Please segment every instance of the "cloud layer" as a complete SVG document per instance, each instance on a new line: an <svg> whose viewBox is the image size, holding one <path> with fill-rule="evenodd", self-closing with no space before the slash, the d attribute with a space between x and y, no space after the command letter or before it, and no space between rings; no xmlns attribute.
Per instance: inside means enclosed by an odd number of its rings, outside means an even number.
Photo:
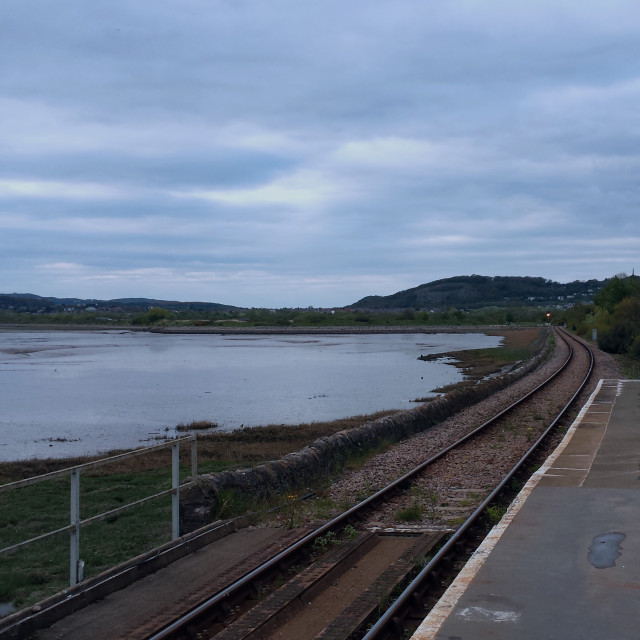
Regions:
<svg viewBox="0 0 640 640"><path fill-rule="evenodd" d="M66 0L53 6L41 0L8 0L0 24L0 291L101 298L136 296L212 301L245 306L338 306L371 294L387 294L438 278L464 274L544 276L559 281L608 277L639 265L640 73L640 6L630 1L521 3L413 0L299 3L291 0L110 2L105 4Z"/></svg>

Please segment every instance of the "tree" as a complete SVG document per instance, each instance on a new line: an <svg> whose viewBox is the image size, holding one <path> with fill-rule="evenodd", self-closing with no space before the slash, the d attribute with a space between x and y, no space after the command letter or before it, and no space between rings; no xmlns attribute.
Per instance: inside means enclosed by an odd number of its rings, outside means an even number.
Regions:
<svg viewBox="0 0 640 640"><path fill-rule="evenodd" d="M158 307L152 307L148 312L133 319L132 324L137 325L149 325L167 319L171 316L171 312L167 309Z"/></svg>
<svg viewBox="0 0 640 640"><path fill-rule="evenodd" d="M599 334L598 343L599 348L607 352L621 354L625 353L631 346L634 341L634 327L631 323L623 321L616 321L610 329Z"/></svg>
<svg viewBox="0 0 640 640"><path fill-rule="evenodd" d="M609 313L614 313L615 307L626 297L634 295L640 295L640 277L634 275L628 276L625 274L618 274L611 279L594 297L594 303Z"/></svg>
<svg viewBox="0 0 640 640"><path fill-rule="evenodd" d="M615 315L617 320L629 322L636 327L636 332L640 334L640 296L632 295L624 298L615 308Z"/></svg>

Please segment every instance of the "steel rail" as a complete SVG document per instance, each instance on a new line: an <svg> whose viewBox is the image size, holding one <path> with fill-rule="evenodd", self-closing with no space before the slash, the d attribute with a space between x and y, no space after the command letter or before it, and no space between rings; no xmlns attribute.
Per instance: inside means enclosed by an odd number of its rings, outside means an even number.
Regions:
<svg viewBox="0 0 640 640"><path fill-rule="evenodd" d="M588 371L577 390L543 433L507 474L499 484L447 541L430 561L420 572L366 634L361 640L378 640L397 637L398 627L408 611L416 606L415 594L419 593L429 581L431 575L442 561L463 538L467 531L472 527L492 501L497 497L507 484L524 465L532 454L546 438L551 431L563 417L587 383L592 373L594 365L594 358L593 353L589 346L573 338L586 349L590 357L590 363Z"/></svg>
<svg viewBox="0 0 640 640"><path fill-rule="evenodd" d="M220 606L234 595L249 587L253 581L275 569L284 561L299 551L311 545L315 539L332 530L338 529L357 515L400 488L415 476L451 451L469 440L528 399L556 378L569 364L573 355L573 349L564 337L562 339L569 348L569 354L561 366L549 377L533 389L481 425L377 492L302 538L292 545L219 592L208 598L176 620L149 636L144 640L170 640L186 626L195 622L198 618L206 616L213 607Z"/></svg>

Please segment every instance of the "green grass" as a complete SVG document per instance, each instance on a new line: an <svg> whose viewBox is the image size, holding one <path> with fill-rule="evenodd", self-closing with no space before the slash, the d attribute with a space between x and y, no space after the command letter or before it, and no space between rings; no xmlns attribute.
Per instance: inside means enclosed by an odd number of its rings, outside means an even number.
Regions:
<svg viewBox="0 0 640 640"><path fill-rule="evenodd" d="M623 377L629 379L640 379L640 360L631 358L632 357L626 356L616 355L615 358L621 370Z"/></svg>
<svg viewBox="0 0 640 640"><path fill-rule="evenodd" d="M369 459L375 456L387 452L393 445L392 441L384 440L374 447L348 457L343 466L344 470L349 471L355 471L359 470L367 463Z"/></svg>
<svg viewBox="0 0 640 640"><path fill-rule="evenodd" d="M404 522L414 522L421 521L425 513L428 518L435 519L438 515L438 508L440 501L438 494L434 491L430 491L425 494L422 490L418 488L412 489L413 499L411 505L396 512L397 519Z"/></svg>
<svg viewBox="0 0 640 640"><path fill-rule="evenodd" d="M531 346L501 346L493 348L468 350L466 354L469 360L476 360L478 367L482 366L496 370L500 369L501 367L511 365L517 362L526 360L532 356L533 350Z"/></svg>
<svg viewBox="0 0 640 640"><path fill-rule="evenodd" d="M465 350L447 354L455 359L457 367L461 369L470 380L479 380L488 376L498 374L519 362L525 361L534 355L535 349L533 345L527 345L513 346L505 345L493 348ZM465 385L467 381L462 382L435 389L438 392L446 392ZM443 354L436 354L424 357L425 360L437 360Z"/></svg>
<svg viewBox="0 0 640 640"><path fill-rule="evenodd" d="M248 513L263 511L269 508L276 508L280 506L286 509L293 500L288 500L286 497L283 505L271 504L266 499L234 489L226 489L219 492L219 503L217 509L213 515L214 519L226 519Z"/></svg>
<svg viewBox="0 0 640 640"><path fill-rule="evenodd" d="M88 326L141 327L259 327L313 327L317 328L334 327L414 327L482 325L500 325L516 323L528 326L541 322L540 311L532 307L498 307L492 306L467 312L457 311L445 311L437 313L407 309L400 311L376 311L367 309L351 311L337 309L331 314L315 310L281 309L276 311L269 309L245 309L221 311L187 310L171 311L157 307L145 313L108 313L109 319L105 320L104 311L77 313L48 313L38 314L1 309L0 314L0 323L30 325Z"/></svg>
<svg viewBox="0 0 640 640"><path fill-rule="evenodd" d="M507 506L497 505L492 506L488 506L486 510L491 524L494 525L498 523L506 512L507 510Z"/></svg>
<svg viewBox="0 0 640 640"><path fill-rule="evenodd" d="M408 507L401 509L397 511L396 516L399 521L406 522L416 522L422 520L423 511L422 507L419 503L415 502Z"/></svg>
<svg viewBox="0 0 640 640"><path fill-rule="evenodd" d="M329 547L338 542L338 538L336 533L332 531L328 531L324 536L321 536L315 539L313 543L313 550L319 553L324 553Z"/></svg>

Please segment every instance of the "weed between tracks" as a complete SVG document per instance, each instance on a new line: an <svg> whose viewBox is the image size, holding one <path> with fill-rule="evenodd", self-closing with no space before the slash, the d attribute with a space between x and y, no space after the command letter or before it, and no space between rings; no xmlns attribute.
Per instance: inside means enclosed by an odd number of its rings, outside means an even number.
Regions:
<svg viewBox="0 0 640 640"><path fill-rule="evenodd" d="M422 520L424 515L431 520L435 520L438 516L438 508L440 504L440 498L437 492L433 491L426 492L418 486L412 488L411 492L412 496L412 501L409 507L401 509L396 512L396 518L402 522L417 522Z"/></svg>

